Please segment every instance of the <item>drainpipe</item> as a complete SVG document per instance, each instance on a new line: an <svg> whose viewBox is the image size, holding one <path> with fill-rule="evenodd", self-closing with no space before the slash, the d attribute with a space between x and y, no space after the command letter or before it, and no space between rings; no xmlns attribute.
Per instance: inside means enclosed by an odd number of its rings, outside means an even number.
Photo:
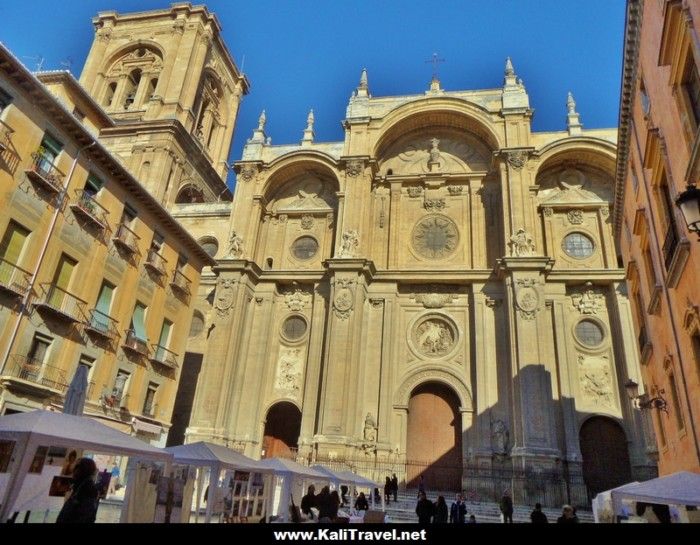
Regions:
<svg viewBox="0 0 700 545"><path fill-rule="evenodd" d="M92 141L91 143L79 149L72 163L64 185L59 195L49 229L44 240L42 249L39 256L36 266L31 278L28 289L21 303L18 315L0 364L0 370L4 371L7 365L11 350L17 336L22 319L29 306L29 300L38 276L39 271L43 262L48 248L49 242L52 236L65 198L67 194L68 188L78 162L80 156L83 151L95 145L97 141Z"/></svg>

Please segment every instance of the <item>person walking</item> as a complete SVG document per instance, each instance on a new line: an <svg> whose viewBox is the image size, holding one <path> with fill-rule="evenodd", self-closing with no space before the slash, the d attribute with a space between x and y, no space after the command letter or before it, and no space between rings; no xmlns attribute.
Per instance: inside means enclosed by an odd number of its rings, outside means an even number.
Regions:
<svg viewBox="0 0 700 545"><path fill-rule="evenodd" d="M454 524L464 524L466 515L466 505L461 494L457 494L455 502L452 503L450 511L450 522Z"/></svg>
<svg viewBox="0 0 700 545"><path fill-rule="evenodd" d="M56 520L56 523L94 523L96 519L96 515L99 502L99 490L94 480L97 471L97 467L94 461L88 458L80 458L74 465L72 477L72 483L70 491L70 495L64 504Z"/></svg>
<svg viewBox="0 0 700 545"><path fill-rule="evenodd" d="M500 504L500 509L503 515L503 523L513 523L513 503L511 495L509 490L505 490L502 498Z"/></svg>
<svg viewBox="0 0 700 545"><path fill-rule="evenodd" d="M434 506L432 502L426 498L425 492L419 492L419 499L416 508L416 513L418 516L418 523L423 525L430 524L432 518L434 514Z"/></svg>
<svg viewBox="0 0 700 545"><path fill-rule="evenodd" d="M392 497L392 485L390 477L387 476L385 479L384 491L385 501L387 505L390 503L391 495Z"/></svg>
<svg viewBox="0 0 700 545"><path fill-rule="evenodd" d="M542 507L540 503L536 503L535 508L530 515L531 523L536 524L547 524L548 520L546 514L542 511Z"/></svg>
<svg viewBox="0 0 700 545"><path fill-rule="evenodd" d="M397 502L398 486L398 479L395 473L393 473L392 476L391 480L393 496L393 499L395 503Z"/></svg>
<svg viewBox="0 0 700 545"><path fill-rule="evenodd" d="M444 496L440 495L437 500L435 507L434 517L433 522L443 524L448 522L448 508Z"/></svg>

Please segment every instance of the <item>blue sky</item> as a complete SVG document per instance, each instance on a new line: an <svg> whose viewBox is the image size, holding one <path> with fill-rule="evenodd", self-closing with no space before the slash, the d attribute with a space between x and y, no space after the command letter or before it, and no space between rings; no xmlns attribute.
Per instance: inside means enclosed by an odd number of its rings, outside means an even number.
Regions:
<svg viewBox="0 0 700 545"><path fill-rule="evenodd" d="M341 2L337 0L209 0L206 4L220 19L226 45L251 82L251 91L242 104L230 160L238 159L263 107L267 110L267 132L276 144L299 142L309 108L314 108L316 141L343 140L341 124L350 93L356 87L362 67L368 68L370 91L375 96L422 93L428 86L433 69L427 61L435 51L446 61L438 68L443 88L450 90L501 87L505 57L511 56L518 76L523 79L534 111L533 130L562 130L565 126L567 90L573 91L585 129L617 126L625 7L625 0L360 0ZM26 64L34 69L37 61L28 57L45 56L43 69L59 69L70 58L73 72L78 77L93 38L92 17L99 11L115 10L121 13L168 7L171 2L152 0L64 0L58 4L53 0L0 1L0 39Z"/></svg>

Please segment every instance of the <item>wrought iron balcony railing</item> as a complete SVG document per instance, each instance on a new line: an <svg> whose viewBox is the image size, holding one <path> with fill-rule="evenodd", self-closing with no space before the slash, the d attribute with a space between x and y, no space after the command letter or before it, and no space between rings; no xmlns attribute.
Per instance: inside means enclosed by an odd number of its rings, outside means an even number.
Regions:
<svg viewBox="0 0 700 545"><path fill-rule="evenodd" d="M137 355L144 356L148 354L148 341L137 336L134 330L130 329L125 330L125 338L122 347L127 350Z"/></svg>
<svg viewBox="0 0 700 545"><path fill-rule="evenodd" d="M106 229L108 225L107 218L108 211L101 205L97 201L92 194L84 189L78 189L76 192L76 200L69 205L75 214L79 215L84 219L94 224L101 229Z"/></svg>
<svg viewBox="0 0 700 545"><path fill-rule="evenodd" d="M0 289L7 291L16 296L24 297L29 290L31 274L23 269L15 265L4 259L0 258Z"/></svg>
<svg viewBox="0 0 700 545"><path fill-rule="evenodd" d="M160 345L153 345L153 354L150 358L151 361L167 367L175 370L178 366L177 360L178 356L177 354L164 347Z"/></svg>
<svg viewBox="0 0 700 545"><path fill-rule="evenodd" d="M65 175L53 165L53 158L39 151L32 154L33 161L29 168L25 172L29 178L49 191L57 194L61 192Z"/></svg>
<svg viewBox="0 0 700 545"><path fill-rule="evenodd" d="M88 318L85 324L85 330L89 333L94 334L111 341L115 340L119 335L117 328L117 321L109 316L95 309L91 309L88 314Z"/></svg>
<svg viewBox="0 0 700 545"><path fill-rule="evenodd" d="M14 131L11 127L4 122L0 120L0 153L2 153L8 149L10 143L10 139L11 135Z"/></svg>
<svg viewBox="0 0 700 545"><path fill-rule="evenodd" d="M35 304L38 308L50 311L57 317L67 321L78 322L83 322L85 314L84 310L86 302L54 284L44 283L40 285L43 293Z"/></svg>
<svg viewBox="0 0 700 545"><path fill-rule="evenodd" d="M139 237L125 223L120 223L117 227L115 234L112 238L114 243L126 251L133 254L138 251L138 243Z"/></svg>
<svg viewBox="0 0 700 545"><path fill-rule="evenodd" d="M46 388L64 393L68 385L64 371L57 367L46 364L23 355L14 355L12 358L12 364L6 369L6 375L21 380Z"/></svg>
<svg viewBox="0 0 700 545"><path fill-rule="evenodd" d="M170 282L171 287L175 290L185 295L190 295L190 290L191 280L184 275L181 271L175 270L172 278Z"/></svg>
<svg viewBox="0 0 700 545"><path fill-rule="evenodd" d="M148 251L146 262L145 261L144 266L160 276L164 276L166 273L166 261L163 257L158 251L151 247Z"/></svg>
<svg viewBox="0 0 700 545"><path fill-rule="evenodd" d="M675 226L672 222L668 228L664 241L663 248L664 263L667 270L669 270L679 243L679 241Z"/></svg>

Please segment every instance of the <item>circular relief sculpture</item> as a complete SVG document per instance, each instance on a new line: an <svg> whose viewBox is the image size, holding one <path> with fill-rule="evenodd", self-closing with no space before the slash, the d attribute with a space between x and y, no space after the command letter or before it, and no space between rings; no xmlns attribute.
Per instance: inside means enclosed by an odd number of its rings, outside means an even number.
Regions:
<svg viewBox="0 0 700 545"><path fill-rule="evenodd" d="M426 217L419 221L414 228L412 234L412 242L415 249L421 256L431 259L440 259L445 258L452 254L457 247L459 239L459 232L457 226L449 217L439 214L435 214Z"/></svg>
<svg viewBox="0 0 700 545"><path fill-rule="evenodd" d="M306 334L307 328L307 323L305 319L298 315L294 315L289 317L283 322L282 331L283 336L289 340L294 341L301 339Z"/></svg>
<svg viewBox="0 0 700 545"><path fill-rule="evenodd" d="M426 356L435 358L444 356L450 353L456 344L457 336L457 332L455 326L450 322L439 316L432 315L423 318L417 322L413 329L412 336L412 343L418 352Z"/></svg>
<svg viewBox="0 0 700 545"><path fill-rule="evenodd" d="M312 258L317 254L319 246L315 238L308 236L303 236L294 241L291 249L294 256L300 260L307 260Z"/></svg>
<svg viewBox="0 0 700 545"><path fill-rule="evenodd" d="M584 259L589 257L593 254L594 248L594 242L587 236L585 234L576 232L577 233L571 233L566 236L563 241L563 248L566 254L577 259Z"/></svg>
<svg viewBox="0 0 700 545"><path fill-rule="evenodd" d="M598 347L603 341L604 337L604 333L600 325L594 321L586 319L579 322L575 328L575 334L579 341L584 345L588 347Z"/></svg>

